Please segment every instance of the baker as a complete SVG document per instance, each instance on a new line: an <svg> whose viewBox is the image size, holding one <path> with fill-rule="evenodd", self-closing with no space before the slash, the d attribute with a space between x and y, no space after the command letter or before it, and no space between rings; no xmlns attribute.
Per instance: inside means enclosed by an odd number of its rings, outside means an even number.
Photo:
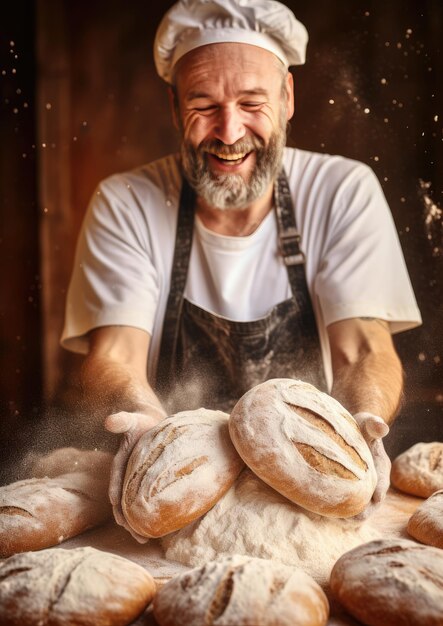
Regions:
<svg viewBox="0 0 443 626"><path fill-rule="evenodd" d="M354 160L285 147L287 126L294 112L293 78L288 67L304 63L308 32L287 7L274 0L180 0L165 14L155 37L154 54L157 71L168 85L173 120L181 138L181 152L102 181L92 199L80 235L67 301L63 346L86 355L81 375L86 400L110 432L123 434L112 472L110 495L117 521L126 526L120 507L121 486L128 455L141 435L169 413L200 407L229 410L246 390L270 377L300 378L330 392L354 415L372 451L380 479L372 501L381 501L388 487L390 462L381 443L399 407L402 390L402 367L390 334L420 324L420 317L390 212L378 181L369 167Z"/></svg>

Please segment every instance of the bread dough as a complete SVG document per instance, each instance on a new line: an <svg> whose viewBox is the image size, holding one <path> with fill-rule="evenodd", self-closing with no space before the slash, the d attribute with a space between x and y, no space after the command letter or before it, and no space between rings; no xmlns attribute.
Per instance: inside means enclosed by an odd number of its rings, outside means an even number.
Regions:
<svg viewBox="0 0 443 626"><path fill-rule="evenodd" d="M321 585L326 586L334 563L342 554L356 546L379 537L380 533L366 524L350 519L335 519L323 517L309 512L292 503L264 483L249 470L244 470L233 486L217 504L202 518L182 529L163 538L162 542L167 558L191 566L197 566L221 556L240 554L276 560L289 565L299 566Z"/></svg>

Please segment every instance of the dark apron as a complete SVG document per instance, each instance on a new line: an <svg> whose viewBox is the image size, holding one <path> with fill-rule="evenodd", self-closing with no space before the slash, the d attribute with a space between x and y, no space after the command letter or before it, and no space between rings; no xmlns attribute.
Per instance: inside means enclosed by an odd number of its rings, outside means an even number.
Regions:
<svg viewBox="0 0 443 626"><path fill-rule="evenodd" d="M186 284L194 225L195 193L184 180L180 200L174 257L171 274L171 286L164 321L157 372L156 388L169 414L201 407L230 411L239 398L252 387L271 378L290 378L301 379L326 391L326 385L317 327L304 271L304 256L299 247L300 236L296 228L294 209L286 176L282 170L274 189L274 203L278 227L279 247L287 269L292 297L274 306L268 315L257 320L246 322L233 321L211 313L186 300L183 296Z"/></svg>

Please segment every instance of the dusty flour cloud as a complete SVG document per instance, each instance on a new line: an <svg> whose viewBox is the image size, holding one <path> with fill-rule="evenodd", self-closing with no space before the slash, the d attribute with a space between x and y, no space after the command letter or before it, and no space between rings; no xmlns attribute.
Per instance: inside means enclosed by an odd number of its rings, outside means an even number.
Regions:
<svg viewBox="0 0 443 626"><path fill-rule="evenodd" d="M431 183L423 180L419 178L419 194L423 203L424 213L424 224L426 234L432 248L432 253L434 257L440 257L443 253L443 211L441 207L431 199Z"/></svg>
<svg viewBox="0 0 443 626"><path fill-rule="evenodd" d="M200 408L215 409L219 407L211 406L207 406L207 384L205 380L196 376L189 380L184 384L176 384L162 401L168 415L171 415L181 411L190 410L195 410Z"/></svg>

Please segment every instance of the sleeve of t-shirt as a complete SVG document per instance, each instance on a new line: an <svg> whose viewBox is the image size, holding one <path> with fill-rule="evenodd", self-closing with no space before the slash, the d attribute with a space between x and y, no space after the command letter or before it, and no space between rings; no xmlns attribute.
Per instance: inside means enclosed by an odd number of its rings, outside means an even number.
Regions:
<svg viewBox="0 0 443 626"><path fill-rule="evenodd" d="M392 216L377 178L370 168L360 163L346 175L337 189L331 209L321 266L315 282L315 290L320 301L326 326L340 320L356 317L372 317L389 321L392 333L417 326L422 323Z"/></svg>
<svg viewBox="0 0 443 626"><path fill-rule="evenodd" d="M149 235L144 214L123 178L117 175L101 183L90 202L78 240L73 270L67 296L64 327L61 342L64 347L76 352L86 353L88 349L87 333L94 328L111 325L122 325L136 327L151 333L159 294L157 275L152 258Z"/></svg>

